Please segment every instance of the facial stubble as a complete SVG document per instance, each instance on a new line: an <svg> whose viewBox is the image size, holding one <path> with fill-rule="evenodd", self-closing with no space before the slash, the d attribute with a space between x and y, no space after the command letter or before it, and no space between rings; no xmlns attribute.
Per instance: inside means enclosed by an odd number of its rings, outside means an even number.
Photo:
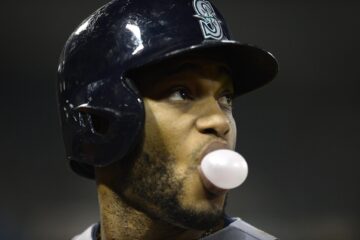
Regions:
<svg viewBox="0 0 360 240"><path fill-rule="evenodd" d="M152 218L165 221L173 225L186 229L192 229L205 230L213 227L219 224L224 215L224 208L216 210L212 209L207 211L201 211L195 207L183 207L180 199L184 198L185 191L185 187L184 183L187 175L188 176L196 171L196 166L189 167L183 177L176 176L175 171L175 157L164 153L164 151L154 150L152 154L146 153L142 153L140 157L135 160L129 175L126 188L131 189L132 194L137 198L127 200L137 208Z"/></svg>

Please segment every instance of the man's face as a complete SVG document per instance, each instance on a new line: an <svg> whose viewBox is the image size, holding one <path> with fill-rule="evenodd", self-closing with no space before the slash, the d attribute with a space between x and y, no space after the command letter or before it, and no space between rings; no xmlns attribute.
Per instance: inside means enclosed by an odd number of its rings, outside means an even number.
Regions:
<svg viewBox="0 0 360 240"><path fill-rule="evenodd" d="M213 195L204 188L198 171L198 167L204 154L211 149L224 148L235 149L236 127L232 114L231 104L233 92L232 81L225 66L215 61L201 59L189 60L185 59L172 62L162 66L157 70L146 70L136 78L137 85L144 101L145 111L144 141L142 151L131 167L126 186L122 194L127 200L154 218L162 219L182 227L204 229L214 226L222 219L226 195Z"/></svg>

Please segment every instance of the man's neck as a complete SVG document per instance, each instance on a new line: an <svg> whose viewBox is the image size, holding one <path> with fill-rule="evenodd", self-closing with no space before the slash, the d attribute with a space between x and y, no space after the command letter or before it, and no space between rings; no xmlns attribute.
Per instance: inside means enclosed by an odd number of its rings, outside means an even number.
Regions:
<svg viewBox="0 0 360 240"><path fill-rule="evenodd" d="M139 239L143 240L166 239L182 240L199 239L205 231L203 231L181 228L160 220L153 219L144 213L127 204L124 200L105 185L99 184L98 189L99 202L101 218L101 233L100 231L101 240L106 240Z"/></svg>

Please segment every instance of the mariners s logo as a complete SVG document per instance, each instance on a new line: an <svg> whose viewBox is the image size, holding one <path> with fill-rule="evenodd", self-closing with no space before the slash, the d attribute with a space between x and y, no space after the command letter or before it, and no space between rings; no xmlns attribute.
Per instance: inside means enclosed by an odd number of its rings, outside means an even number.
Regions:
<svg viewBox="0 0 360 240"><path fill-rule="evenodd" d="M218 40L222 39L223 35L223 31L221 27L220 21L217 17L213 8L209 1L205 0L194 0L193 2L193 6L196 12L195 18L196 17L200 19L199 21L202 32L205 39L213 39Z"/></svg>

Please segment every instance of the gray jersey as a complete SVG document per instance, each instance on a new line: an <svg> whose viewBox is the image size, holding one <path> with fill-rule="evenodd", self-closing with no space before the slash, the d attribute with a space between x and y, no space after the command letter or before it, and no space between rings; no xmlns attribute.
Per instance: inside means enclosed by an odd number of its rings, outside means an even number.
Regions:
<svg viewBox="0 0 360 240"><path fill-rule="evenodd" d="M209 236L201 239L206 240L276 240L277 238L266 233L258 229L247 223L239 218L231 218L232 222L222 229ZM99 223L92 225L82 233L76 236L71 240L96 240L96 234L99 228Z"/></svg>

